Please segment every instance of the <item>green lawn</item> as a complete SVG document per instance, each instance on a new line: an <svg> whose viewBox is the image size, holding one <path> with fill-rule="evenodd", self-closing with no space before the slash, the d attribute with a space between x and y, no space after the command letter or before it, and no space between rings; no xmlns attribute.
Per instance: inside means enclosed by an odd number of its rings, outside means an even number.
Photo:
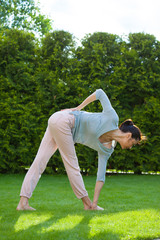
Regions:
<svg viewBox="0 0 160 240"><path fill-rule="evenodd" d="M67 176L53 176L43 175L30 201L30 205L38 210L31 212L19 212L15 210L19 200L19 193L24 175L0 175L0 240L10 239L21 240L37 240L42 239L51 240L49 239L58 240L104 240L116 240L121 239L125 240L132 239L156 239L160 238L160 176L150 175L137 176L133 175L113 175L106 177L106 182L102 190L98 204L106 209L103 211L84 211L81 201L76 198L73 193L68 181ZM93 193L96 176L84 177L85 184L91 198L93 198Z"/></svg>

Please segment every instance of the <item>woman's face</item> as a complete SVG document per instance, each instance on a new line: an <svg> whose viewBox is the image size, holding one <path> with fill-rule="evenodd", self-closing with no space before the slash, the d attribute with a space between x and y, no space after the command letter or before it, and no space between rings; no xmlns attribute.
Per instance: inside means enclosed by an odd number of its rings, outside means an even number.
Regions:
<svg viewBox="0 0 160 240"><path fill-rule="evenodd" d="M123 139L120 144L122 149L131 149L134 145L138 144L139 141L131 137L127 137Z"/></svg>

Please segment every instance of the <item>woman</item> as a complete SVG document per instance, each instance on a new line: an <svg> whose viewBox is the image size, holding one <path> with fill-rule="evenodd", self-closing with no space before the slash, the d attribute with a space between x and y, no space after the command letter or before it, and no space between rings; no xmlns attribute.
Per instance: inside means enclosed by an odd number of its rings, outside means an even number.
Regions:
<svg viewBox="0 0 160 240"><path fill-rule="evenodd" d="M141 132L137 126L135 126L131 120L127 120L118 127L118 123L119 119L108 98L102 89L98 89L81 103L77 108L69 109L54 113L48 120L48 126L39 148L38 152L34 161L25 177L21 190L20 197L20 201L17 207L17 210L36 210L29 206L28 200L31 197L41 175L45 169L49 160L58 148L60 152L71 186L77 198L82 200L85 210L104 210L97 205L99 196L102 188L105 181L105 177L107 161L114 150L114 143L118 142L121 146L122 149L130 148L138 143L142 138ZM74 143L80 143L98 151L98 169L93 202L90 199L84 185L79 166L75 150ZM100 100L101 104L103 108L103 112L99 113L91 113L80 110L95 100Z"/></svg>

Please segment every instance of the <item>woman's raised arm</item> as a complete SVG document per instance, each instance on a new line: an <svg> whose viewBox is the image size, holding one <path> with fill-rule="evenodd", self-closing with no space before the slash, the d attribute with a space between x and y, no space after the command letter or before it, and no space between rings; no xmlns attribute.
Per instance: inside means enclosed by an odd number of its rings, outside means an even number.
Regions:
<svg viewBox="0 0 160 240"><path fill-rule="evenodd" d="M75 108L75 110L81 110L82 109L90 103L96 100L96 92L93 93L84 100L80 105Z"/></svg>
<svg viewBox="0 0 160 240"><path fill-rule="evenodd" d="M96 100L100 100L101 104L103 108L103 111L106 112L112 108L111 104L107 96L103 90L101 89L97 89L96 91L89 96L78 106L74 108L72 108L69 110L75 111L79 111L89 104Z"/></svg>
<svg viewBox="0 0 160 240"><path fill-rule="evenodd" d="M109 99L105 92L101 89L97 89L95 92L88 97L76 108L74 109L76 110L80 110L86 106L90 103L96 100L100 100L104 113L105 112L109 111L112 107Z"/></svg>

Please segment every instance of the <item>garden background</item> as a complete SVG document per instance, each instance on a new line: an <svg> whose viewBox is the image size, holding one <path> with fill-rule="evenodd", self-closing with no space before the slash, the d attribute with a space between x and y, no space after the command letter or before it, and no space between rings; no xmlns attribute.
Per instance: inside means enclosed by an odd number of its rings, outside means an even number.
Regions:
<svg viewBox="0 0 160 240"><path fill-rule="evenodd" d="M160 171L160 49L160 42L152 35L145 33L133 33L126 36L120 36L103 32L97 32L85 36L78 45L76 39L71 33L63 31L54 31L52 24L50 19L40 13L40 9L31 1L26 0L10 1L0 0L0 25L0 106L0 173L22 173L32 163L47 125L48 117L56 111L67 108L75 107L79 104L89 95L97 89L102 88L106 93L110 99L112 104L119 116L121 122L128 118L132 118L135 123L149 139L146 142L129 150L121 150L118 144L108 163L107 168L125 171L132 171L139 174L143 172ZM94 151L82 145L76 145L76 149L81 169L84 174L96 174L97 168L97 153ZM64 168L58 151L50 161L45 173L64 173ZM84 108L87 111L102 111L100 103L97 101Z"/></svg>

